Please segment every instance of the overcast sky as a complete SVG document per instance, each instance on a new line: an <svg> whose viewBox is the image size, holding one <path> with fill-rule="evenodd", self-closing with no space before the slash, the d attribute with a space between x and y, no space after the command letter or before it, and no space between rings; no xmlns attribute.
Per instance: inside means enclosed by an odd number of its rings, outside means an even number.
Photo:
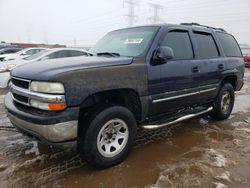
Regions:
<svg viewBox="0 0 250 188"><path fill-rule="evenodd" d="M88 46L93 44L109 31L128 26L128 21L125 16L128 12L128 5L122 0L30 0L0 0L0 41L13 42L53 43L64 44L71 46L75 45L80 46ZM137 17L134 24L137 25L150 24L152 20L150 18L153 14L153 9L149 5L150 2L158 3L164 7L159 14L163 22L171 23L192 22L196 22L216 27L221 27L233 34L240 43L246 44L250 44L250 0L159 0L136 0L137 4L135 7L135 13Z"/></svg>

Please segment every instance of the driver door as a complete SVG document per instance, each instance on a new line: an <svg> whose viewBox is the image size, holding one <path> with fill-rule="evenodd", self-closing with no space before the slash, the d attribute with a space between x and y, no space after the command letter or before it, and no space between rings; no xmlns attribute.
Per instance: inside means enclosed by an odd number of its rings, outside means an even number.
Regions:
<svg viewBox="0 0 250 188"><path fill-rule="evenodd" d="M176 110L185 106L188 106L196 102L196 99L199 93L199 88L194 84L193 80L192 63L194 58L193 49L188 30L177 29L173 29L165 33L163 38L160 43L160 47L168 47L172 48L175 56L171 59L167 60L167 62L161 65L156 65L159 69L161 77L160 85L157 86L160 87L160 93L156 95L151 96L152 100L152 104L153 108L152 115L159 113L166 113L170 111Z"/></svg>

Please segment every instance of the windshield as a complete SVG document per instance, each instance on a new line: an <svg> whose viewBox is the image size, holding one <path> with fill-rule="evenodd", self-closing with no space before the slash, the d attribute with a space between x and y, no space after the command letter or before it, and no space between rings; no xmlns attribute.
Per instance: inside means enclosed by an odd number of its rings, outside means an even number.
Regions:
<svg viewBox="0 0 250 188"><path fill-rule="evenodd" d="M126 56L135 57L140 55L146 50L158 29L160 27L150 26L145 26L147 27L142 27L125 29L111 32L109 33L100 40L90 51L90 53L95 54L106 54L108 53L119 54L119 56Z"/></svg>
<svg viewBox="0 0 250 188"><path fill-rule="evenodd" d="M30 49L22 49L24 50L19 50L21 51L17 52L17 54L21 54L26 52L26 51Z"/></svg>
<svg viewBox="0 0 250 188"><path fill-rule="evenodd" d="M25 60L33 60L42 56L46 53L50 51L48 50L43 50L39 52L34 54L35 55L33 55L23 58Z"/></svg>

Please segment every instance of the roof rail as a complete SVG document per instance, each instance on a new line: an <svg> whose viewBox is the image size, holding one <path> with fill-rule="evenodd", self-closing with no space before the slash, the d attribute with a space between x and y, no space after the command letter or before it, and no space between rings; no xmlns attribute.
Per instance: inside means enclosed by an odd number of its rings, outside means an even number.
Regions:
<svg viewBox="0 0 250 188"><path fill-rule="evenodd" d="M181 23L180 25L194 26L204 27L210 29L218 30L220 31L227 32L225 30L221 28L217 28L204 25L202 25L198 23L192 23L194 22L190 23Z"/></svg>

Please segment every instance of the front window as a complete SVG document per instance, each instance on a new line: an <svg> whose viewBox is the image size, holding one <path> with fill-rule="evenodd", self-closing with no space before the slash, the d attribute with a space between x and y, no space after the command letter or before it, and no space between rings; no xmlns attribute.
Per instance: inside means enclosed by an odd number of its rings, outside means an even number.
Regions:
<svg viewBox="0 0 250 188"><path fill-rule="evenodd" d="M36 53L33 55L23 58L25 60L33 60L37 58L41 57L50 50L44 50L42 51L41 51L37 53Z"/></svg>
<svg viewBox="0 0 250 188"><path fill-rule="evenodd" d="M120 56L124 56L135 57L141 55L147 49L149 45L159 28L160 27L149 26L145 26L147 27L142 27L125 29L114 31L109 33L100 40L89 52L96 55L100 54L105 53L112 53L117 54Z"/></svg>

